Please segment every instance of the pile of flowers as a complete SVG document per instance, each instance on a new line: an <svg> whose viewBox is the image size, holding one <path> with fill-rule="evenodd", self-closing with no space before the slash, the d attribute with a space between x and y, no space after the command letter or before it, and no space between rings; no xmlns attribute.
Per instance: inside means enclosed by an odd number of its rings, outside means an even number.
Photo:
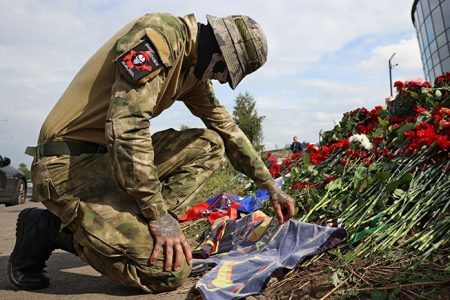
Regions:
<svg viewBox="0 0 450 300"><path fill-rule="evenodd" d="M342 120L331 130L321 134L322 139L318 146L309 145L304 153L281 160L269 152L267 159L269 169L273 177L284 177L283 189L292 195L297 202L297 218L307 222L328 223L330 219L341 219L349 234L349 244L354 246L357 254L367 254L400 244L420 251L425 258L436 249L449 246L450 230L450 72L437 78L433 87L427 81L416 81L396 82L397 95L395 99L387 99L385 107L377 106L371 110L360 108L344 114Z"/></svg>

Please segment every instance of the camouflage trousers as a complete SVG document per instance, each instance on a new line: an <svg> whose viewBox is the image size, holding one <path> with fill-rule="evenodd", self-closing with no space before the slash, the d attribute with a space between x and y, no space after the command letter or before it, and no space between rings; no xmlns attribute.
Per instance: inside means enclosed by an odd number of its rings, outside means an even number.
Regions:
<svg viewBox="0 0 450 300"><path fill-rule="evenodd" d="M111 157L107 154L85 154L77 156L61 156L43 157L33 163L32 176L34 186L33 201L40 201L53 213L61 218L63 224L73 232L75 248L80 257L98 271L118 283L143 289L148 292L161 292L175 289L183 283L190 273L190 266L185 262L178 272L164 272L162 256L156 266L149 266L148 261L153 249L154 241L136 203L117 184L112 171ZM171 129L156 133L152 137L155 154L155 161L163 187L162 193L167 202L166 206L172 211L180 213L198 194L208 178L220 165L224 152L223 141L217 133L207 129L191 129L180 131Z"/></svg>

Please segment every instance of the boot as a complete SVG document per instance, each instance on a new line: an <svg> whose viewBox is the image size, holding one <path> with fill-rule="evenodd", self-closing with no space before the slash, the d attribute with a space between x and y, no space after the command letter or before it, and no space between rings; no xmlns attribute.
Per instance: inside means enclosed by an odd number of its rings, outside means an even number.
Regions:
<svg viewBox="0 0 450 300"><path fill-rule="evenodd" d="M73 244L73 234L65 228L60 232L61 220L46 209L34 208L27 208L20 212L17 220L16 231L16 242L13 251L10 256L7 271L9 279L14 285L20 289L28 290L45 288L49 286L49 279L44 269L46 265L45 263L54 249L62 249L71 253L76 254Z"/></svg>
<svg viewBox="0 0 450 300"><path fill-rule="evenodd" d="M209 268L210 270L210 265L202 259L197 259L193 258L192 261L192 268L189 277L196 277L201 276L208 271Z"/></svg>

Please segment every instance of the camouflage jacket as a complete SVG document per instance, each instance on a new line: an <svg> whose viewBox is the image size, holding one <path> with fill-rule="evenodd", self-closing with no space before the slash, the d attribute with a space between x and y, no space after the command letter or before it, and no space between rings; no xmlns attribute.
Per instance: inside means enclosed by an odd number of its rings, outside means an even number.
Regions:
<svg viewBox="0 0 450 300"><path fill-rule="evenodd" d="M154 164L153 149L150 130L150 121L178 100L183 102L192 113L203 121L206 127L219 133L224 142L227 156L235 168L249 177L261 188L267 188L275 185L274 180L247 138L234 122L230 114L215 96L211 82L199 80L192 74L197 57L197 22L192 14L181 18L169 14L157 13L146 15L128 24L117 33L95 53L75 77L47 118L41 130L39 142L68 139L92 142L107 146L114 163L114 169L117 181L130 196L136 200L144 216L150 219L156 218L165 213L165 207L161 192L162 185L158 178L158 171ZM138 85L124 79L123 75L118 72L113 60L141 43L145 39L149 39L154 46L162 66L141 81Z"/></svg>

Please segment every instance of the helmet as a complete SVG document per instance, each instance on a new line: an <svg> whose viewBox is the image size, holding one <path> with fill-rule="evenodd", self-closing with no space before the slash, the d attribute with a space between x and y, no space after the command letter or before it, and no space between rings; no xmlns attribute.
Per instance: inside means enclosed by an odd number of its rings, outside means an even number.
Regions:
<svg viewBox="0 0 450 300"><path fill-rule="evenodd" d="M240 15L235 15L219 18L213 16L207 15L207 19L213 30L216 39L220 48L229 72L229 85L233 90L245 76L255 71L265 63L267 58L267 45L264 33L258 23L248 16Z"/></svg>

